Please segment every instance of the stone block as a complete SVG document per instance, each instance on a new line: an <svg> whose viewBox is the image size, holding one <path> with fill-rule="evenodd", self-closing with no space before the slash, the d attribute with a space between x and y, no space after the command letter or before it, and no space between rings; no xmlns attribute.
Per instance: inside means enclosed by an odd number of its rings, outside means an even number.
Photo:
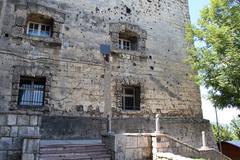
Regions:
<svg viewBox="0 0 240 160"><path fill-rule="evenodd" d="M143 159L151 159L152 153L152 147L148 146L150 147L140 148L142 149L142 153Z"/></svg>
<svg viewBox="0 0 240 160"><path fill-rule="evenodd" d="M17 126L13 126L11 127L10 136L13 137L17 137L18 135L18 127Z"/></svg>
<svg viewBox="0 0 240 160"><path fill-rule="evenodd" d="M31 126L35 126L38 125L38 116L30 116L30 124Z"/></svg>
<svg viewBox="0 0 240 160"><path fill-rule="evenodd" d="M7 123L9 125L16 125L17 119L17 115L11 114L9 116L8 114Z"/></svg>
<svg viewBox="0 0 240 160"><path fill-rule="evenodd" d="M40 139L24 139L23 142L23 153L30 154L37 153L39 151Z"/></svg>
<svg viewBox="0 0 240 160"><path fill-rule="evenodd" d="M127 139L127 143L126 148L137 148L138 147L138 143L137 140L138 142L138 137L128 136Z"/></svg>
<svg viewBox="0 0 240 160"><path fill-rule="evenodd" d="M2 137L0 140L0 150L7 150L11 148L12 146L12 138L8 137Z"/></svg>
<svg viewBox="0 0 240 160"><path fill-rule="evenodd" d="M115 158L113 159L118 160L125 160L125 153L123 152L119 152L115 153Z"/></svg>
<svg viewBox="0 0 240 160"><path fill-rule="evenodd" d="M8 154L8 160L21 160L21 151L9 151ZM23 159L22 158L22 160L23 160ZM24 158L24 160L25 160L25 159Z"/></svg>
<svg viewBox="0 0 240 160"><path fill-rule="evenodd" d="M118 135L116 135L115 138L115 144L114 151L117 152L124 152L126 148L127 139L126 136Z"/></svg>
<svg viewBox="0 0 240 160"><path fill-rule="evenodd" d="M14 137L16 138L13 138L12 149L17 150L21 150L22 146L22 142L23 144L22 139L23 138L18 137Z"/></svg>
<svg viewBox="0 0 240 160"><path fill-rule="evenodd" d="M157 143L157 148L166 148L170 147L170 143L168 142L159 142L161 143Z"/></svg>
<svg viewBox="0 0 240 160"><path fill-rule="evenodd" d="M127 149L126 151L125 160L138 160L143 159L142 156L142 150L140 149L134 148L136 149Z"/></svg>
<svg viewBox="0 0 240 160"><path fill-rule="evenodd" d="M0 151L0 159L3 160L7 160L7 151Z"/></svg>
<svg viewBox="0 0 240 160"><path fill-rule="evenodd" d="M16 26L12 28L12 35L15 36L20 36L21 37L23 35L24 31L24 27L23 27Z"/></svg>
<svg viewBox="0 0 240 160"><path fill-rule="evenodd" d="M10 127L2 126L0 128L0 137L6 137L10 135Z"/></svg>
<svg viewBox="0 0 240 160"><path fill-rule="evenodd" d="M27 127L23 126L25 127L19 127L18 136L28 136L39 135L39 127Z"/></svg>
<svg viewBox="0 0 240 160"><path fill-rule="evenodd" d="M17 124L18 125L29 125L29 116L27 115L18 115Z"/></svg>
<svg viewBox="0 0 240 160"><path fill-rule="evenodd" d="M38 126L41 126L42 121L42 117L40 116L38 116Z"/></svg>
<svg viewBox="0 0 240 160"><path fill-rule="evenodd" d="M17 18L16 16L15 23L17 26L24 26L25 22L25 18L23 17L18 16Z"/></svg>
<svg viewBox="0 0 240 160"><path fill-rule="evenodd" d="M0 125L6 125L7 123L7 115L5 114L0 114Z"/></svg>
<svg viewBox="0 0 240 160"><path fill-rule="evenodd" d="M35 158L34 154L22 154L22 160L35 160Z"/></svg>
<svg viewBox="0 0 240 160"><path fill-rule="evenodd" d="M140 136L139 138L138 136L137 145L137 146L141 148L142 146L142 148L145 147L151 146L151 141L150 144L148 139L150 138L144 136Z"/></svg>

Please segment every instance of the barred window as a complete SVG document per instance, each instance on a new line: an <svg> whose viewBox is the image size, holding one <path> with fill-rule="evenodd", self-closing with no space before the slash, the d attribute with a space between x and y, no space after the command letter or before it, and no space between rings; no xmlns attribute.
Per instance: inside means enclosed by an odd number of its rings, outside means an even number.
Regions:
<svg viewBox="0 0 240 160"><path fill-rule="evenodd" d="M39 78L25 77L21 76L20 78L19 91L18 104L19 106L34 107L42 107L44 104L44 94L45 88L46 78Z"/></svg>
<svg viewBox="0 0 240 160"><path fill-rule="evenodd" d="M123 110L140 110L140 87L136 86L124 86L123 89L122 98Z"/></svg>

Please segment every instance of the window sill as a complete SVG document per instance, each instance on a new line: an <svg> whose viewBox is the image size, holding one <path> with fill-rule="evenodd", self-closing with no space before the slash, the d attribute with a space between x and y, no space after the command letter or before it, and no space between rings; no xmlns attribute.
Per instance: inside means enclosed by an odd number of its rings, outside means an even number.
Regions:
<svg viewBox="0 0 240 160"><path fill-rule="evenodd" d="M146 56L145 51L143 52L144 51L130 50L117 49L113 49L112 51L112 55L116 55L121 57L123 58L127 57L126 58L130 57L128 58L134 57L147 58L147 54Z"/></svg>
<svg viewBox="0 0 240 160"><path fill-rule="evenodd" d="M44 45L53 46L61 46L62 44L62 42L60 38L46 37L36 36L32 36L24 34L24 35L19 36L15 36L15 38L22 38L22 39L34 42L43 43Z"/></svg>
<svg viewBox="0 0 240 160"><path fill-rule="evenodd" d="M16 105L14 108L13 106L9 108L9 110L14 111L31 111L44 112L49 111L49 108L46 106L39 107L33 106L26 106Z"/></svg>
<svg viewBox="0 0 240 160"><path fill-rule="evenodd" d="M122 110L122 113L131 114L138 114L143 112L140 110Z"/></svg>

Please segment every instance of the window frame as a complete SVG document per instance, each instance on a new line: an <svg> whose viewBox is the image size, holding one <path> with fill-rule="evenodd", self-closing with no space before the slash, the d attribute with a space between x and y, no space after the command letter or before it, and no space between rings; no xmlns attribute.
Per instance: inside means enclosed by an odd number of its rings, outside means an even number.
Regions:
<svg viewBox="0 0 240 160"><path fill-rule="evenodd" d="M26 34L29 36L35 37L39 37L50 38L52 34L52 25L50 24L36 22L32 21L28 21L27 26ZM37 35L31 34L29 32L31 22L33 25L38 25L38 30ZM48 36L45 36L41 34L41 32L42 26L49 27L50 27L49 34Z"/></svg>
<svg viewBox="0 0 240 160"><path fill-rule="evenodd" d="M131 51L132 50L132 46L131 41L126 39L120 38L119 39L118 47L119 45L118 49L119 47L119 49ZM125 47L124 42L129 43L129 48Z"/></svg>
<svg viewBox="0 0 240 160"><path fill-rule="evenodd" d="M140 97L141 91L139 86L123 86L122 89L122 109L125 111L140 111L140 100L141 102ZM130 98L132 97L133 99L133 106L126 106L126 98ZM132 89L133 93L134 94L126 94L126 89ZM138 99L139 99L139 103L138 101L139 106L136 106L136 99ZM138 93L139 97L137 98L136 95L137 97L136 91L137 90L140 92Z"/></svg>
<svg viewBox="0 0 240 160"><path fill-rule="evenodd" d="M45 104L45 94L46 82L46 78L44 77L36 77L20 76L20 80L19 84L18 93L17 105L20 107L27 108L43 108ZM23 85L25 80L25 85L27 81L30 81L30 97L26 98L31 100L28 103L30 104L20 104L23 103L24 103L24 101L21 100L20 93L25 90L28 90L28 88L21 87L22 83ZM38 102L42 104L40 105L33 104L37 102L34 101L34 92L36 91L40 91L43 93L41 94L42 98L41 101ZM36 83L43 83L43 88L35 88ZM27 103L27 101L25 101L25 103Z"/></svg>

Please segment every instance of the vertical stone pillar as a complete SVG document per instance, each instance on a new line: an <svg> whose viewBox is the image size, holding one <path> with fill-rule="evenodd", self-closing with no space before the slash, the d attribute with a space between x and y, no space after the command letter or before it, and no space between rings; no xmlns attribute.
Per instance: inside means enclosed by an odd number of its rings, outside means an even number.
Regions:
<svg viewBox="0 0 240 160"><path fill-rule="evenodd" d="M24 138L23 142L22 155L22 160L38 160L39 158L40 141L40 137L36 137L38 136L34 137Z"/></svg>
<svg viewBox="0 0 240 160"><path fill-rule="evenodd" d="M111 64L106 62L105 64L105 68L104 85L104 103L105 101L104 113L107 117L108 123L107 121L108 127L108 133L112 133L112 115L111 102L112 104L111 95Z"/></svg>
<svg viewBox="0 0 240 160"><path fill-rule="evenodd" d="M155 120L155 124L156 128L155 133L161 133L160 130L160 115L158 114L156 114Z"/></svg>
<svg viewBox="0 0 240 160"><path fill-rule="evenodd" d="M205 150L209 149L206 144L206 138L205 131L202 131L202 147L199 149L204 150Z"/></svg>
<svg viewBox="0 0 240 160"><path fill-rule="evenodd" d="M112 118L110 113L108 116L108 133L111 134L112 132Z"/></svg>

